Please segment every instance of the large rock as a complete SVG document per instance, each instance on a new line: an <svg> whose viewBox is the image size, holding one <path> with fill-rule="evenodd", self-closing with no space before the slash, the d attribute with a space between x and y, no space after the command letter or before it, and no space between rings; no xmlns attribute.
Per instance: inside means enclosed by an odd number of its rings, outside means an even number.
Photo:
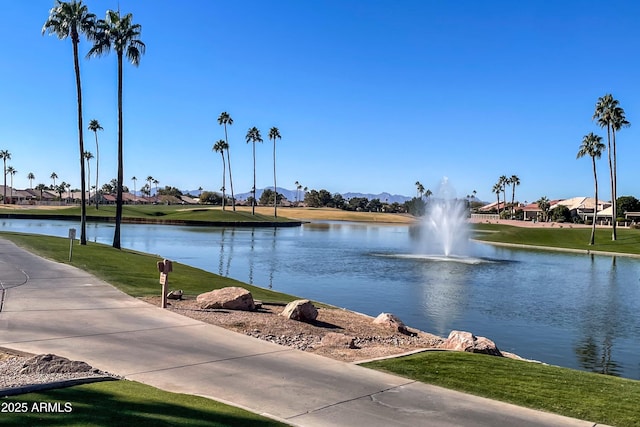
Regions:
<svg viewBox="0 0 640 427"><path fill-rule="evenodd" d="M202 309L224 309L250 311L255 311L255 304L251 293L246 289L239 287L227 287L198 295L196 299Z"/></svg>
<svg viewBox="0 0 640 427"><path fill-rule="evenodd" d="M487 354L497 356L503 356L494 342L485 337L477 337L469 332L452 330L448 337L439 348L450 350Z"/></svg>
<svg viewBox="0 0 640 427"><path fill-rule="evenodd" d="M42 374L67 373L98 372L96 370L86 363L81 361L73 361L63 357L52 354L42 354L33 357L25 361L20 372L22 374Z"/></svg>
<svg viewBox="0 0 640 427"><path fill-rule="evenodd" d="M393 314L389 313L380 313L373 321L374 324L378 324L386 326L396 332L396 331L405 334L409 334L407 328L403 322L399 318Z"/></svg>
<svg viewBox="0 0 640 427"><path fill-rule="evenodd" d="M290 302L280 314L280 315L290 319L307 322L316 320L318 315L318 311L310 301L305 299L306 300L297 300Z"/></svg>
<svg viewBox="0 0 640 427"><path fill-rule="evenodd" d="M341 333L330 332L323 337L321 341L321 345L327 347L346 348L353 349L357 348L355 344L355 338Z"/></svg>

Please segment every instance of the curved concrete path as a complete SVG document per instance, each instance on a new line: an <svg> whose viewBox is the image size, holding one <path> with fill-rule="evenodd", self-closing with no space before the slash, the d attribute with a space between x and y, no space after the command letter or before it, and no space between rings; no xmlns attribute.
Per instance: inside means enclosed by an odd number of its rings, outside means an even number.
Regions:
<svg viewBox="0 0 640 427"><path fill-rule="evenodd" d="M165 390L204 396L231 404L299 426L491 426L506 425L529 426L594 426L592 423L544 413L448 390L284 347L232 332L149 305L119 291L110 285L81 270L43 259L0 239L0 280L3 290L0 318L0 346L33 353L52 353L72 359L85 361L95 367Z"/></svg>

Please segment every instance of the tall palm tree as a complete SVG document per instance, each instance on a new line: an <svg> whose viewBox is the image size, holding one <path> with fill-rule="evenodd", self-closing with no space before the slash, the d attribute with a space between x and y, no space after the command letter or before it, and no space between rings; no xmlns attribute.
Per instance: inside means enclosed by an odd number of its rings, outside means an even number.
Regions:
<svg viewBox="0 0 640 427"><path fill-rule="evenodd" d="M224 151L228 149L228 144L223 140L218 140L214 145L212 149L216 152L220 153L222 158L223 166L222 192L222 209L225 210L225 201L226 197L225 186L226 185L225 181L226 171L225 162Z"/></svg>
<svg viewBox="0 0 640 427"><path fill-rule="evenodd" d="M87 176L89 177L88 181L89 193L89 200L91 195L90 192L91 185L90 182L90 160L94 158L93 154L89 151L85 151L84 156L86 160L87 164ZM97 180L96 182L96 189L97 187ZM94 193L94 197L98 198L96 196Z"/></svg>
<svg viewBox="0 0 640 427"><path fill-rule="evenodd" d="M151 195L151 186L154 179L152 176L148 176L146 179L148 188L148 196L150 199Z"/></svg>
<svg viewBox="0 0 640 427"><path fill-rule="evenodd" d="M276 179L276 139L282 139L278 127L272 127L269 132L269 139L273 141L273 155L274 189L275 194L274 203L274 218L277 218L277 205L278 197Z"/></svg>
<svg viewBox="0 0 640 427"><path fill-rule="evenodd" d="M300 181L295 181L294 185L296 186L296 205L299 201L299 192L302 187L302 185L298 182Z"/></svg>
<svg viewBox="0 0 640 427"><path fill-rule="evenodd" d="M492 192L496 194L497 198L497 203L496 207L498 215L500 215L500 209L499 205L500 201L500 194L502 191L502 184L499 182L493 185Z"/></svg>
<svg viewBox="0 0 640 427"><path fill-rule="evenodd" d="M226 151L227 153L227 161L229 172L231 194L232 208L235 212L235 200L231 168L229 147L227 133L227 125L233 125L233 120L230 115L226 112L222 112L218 118L218 123L224 126L225 136L225 142L227 145Z"/></svg>
<svg viewBox="0 0 640 427"><path fill-rule="evenodd" d="M577 154L577 159L581 158L587 155L591 157L593 169L595 190L594 193L595 202L593 218L592 231L589 245L594 245L595 241L596 221L597 217L598 199L598 185L596 167L596 158L600 158L603 150L607 147L601 142L603 138L591 132L583 137L582 143Z"/></svg>
<svg viewBox="0 0 640 427"><path fill-rule="evenodd" d="M77 98L78 132L79 144L80 175L81 187L81 222L80 245L86 245L86 220L85 187L84 152L82 108L82 94L79 62L78 47L80 40L80 34L84 34L87 38L91 38L95 29L96 22L95 15L89 12L87 6L83 5L81 0L78 1L64 2L56 0L56 5L49 11L49 16L42 29L42 34L48 33L55 35L62 40L70 37L72 42Z"/></svg>
<svg viewBox="0 0 640 427"><path fill-rule="evenodd" d="M6 174L9 174L11 178L10 185L10 193L11 191L10 198L10 203L13 203L13 178L14 176L17 172L13 166L8 166L6 170Z"/></svg>
<svg viewBox="0 0 640 427"><path fill-rule="evenodd" d="M35 189L40 191L40 202L42 202L43 196L43 191L48 187L44 184L41 183L37 185Z"/></svg>
<svg viewBox="0 0 640 427"><path fill-rule="evenodd" d="M156 202L158 199L158 194L159 196L158 188L159 180L154 178L153 181L154 186L155 184L155 194Z"/></svg>
<svg viewBox="0 0 640 427"><path fill-rule="evenodd" d="M58 174L57 176L56 172L52 172L50 176L50 177L53 181L53 187L56 187L56 179L58 178Z"/></svg>
<svg viewBox="0 0 640 427"><path fill-rule="evenodd" d="M134 187L134 203L135 205L137 200L136 189L136 184L137 180L136 176L134 176L130 179L133 181Z"/></svg>
<svg viewBox="0 0 640 427"><path fill-rule="evenodd" d="M522 183L517 175L512 175L508 180L512 188L512 197L511 201L512 211L512 217L515 213L515 192L516 186L518 186Z"/></svg>
<svg viewBox="0 0 640 427"><path fill-rule="evenodd" d="M607 127L607 147L610 176L612 207L612 240L617 240L617 202L617 166L615 133L623 127L628 127L630 124L626 119L624 110L619 105L619 101L613 98L612 94L606 94L598 99L592 119L596 119L600 127Z"/></svg>
<svg viewBox="0 0 640 427"><path fill-rule="evenodd" d="M123 69L123 55L137 68L141 57L145 53L146 45L140 40L141 26L132 22L133 16L129 13L122 17L119 11L107 10L105 19L98 20L96 24L96 31L93 37L95 43L86 56L99 56L109 53L113 47L117 56L117 69L118 81L117 85L118 99L118 154L115 227L113 243L114 248L121 249L120 239L123 202L122 196L123 180L123 120L122 97Z"/></svg>
<svg viewBox="0 0 640 427"><path fill-rule="evenodd" d="M30 188L32 189L33 187L32 182L35 178L35 175L31 172L29 172L27 176L27 178L30 182Z"/></svg>
<svg viewBox="0 0 640 427"><path fill-rule="evenodd" d="M11 159L11 153L7 150L0 150L0 156L3 160L3 174L4 178L3 191L3 204L6 204L6 180L7 170L6 161Z"/></svg>
<svg viewBox="0 0 640 427"><path fill-rule="evenodd" d="M549 199L545 196L543 196L536 202L538 207L541 211L542 213L542 219L545 223L547 220L550 207L550 203Z"/></svg>
<svg viewBox="0 0 640 427"><path fill-rule="evenodd" d="M507 177L505 175L501 175L503 176L500 176L498 182L502 188L503 190L503 198L504 208L506 211L506 186L509 185L509 181Z"/></svg>
<svg viewBox="0 0 640 427"><path fill-rule="evenodd" d="M246 135L246 141L247 143L251 142L253 146L253 172L252 203L252 215L255 215L256 191L256 168L255 147L255 143L258 142L262 143L263 141L261 137L260 132L256 127L251 127L248 131Z"/></svg>
<svg viewBox="0 0 640 427"><path fill-rule="evenodd" d="M95 178L96 189L95 196L94 194L96 205L96 209L99 209L99 201L97 195L97 191L99 180L99 149L97 133L98 130L103 130L103 129L97 119L92 119L89 124L88 129L94 132L96 145L96 180Z"/></svg>

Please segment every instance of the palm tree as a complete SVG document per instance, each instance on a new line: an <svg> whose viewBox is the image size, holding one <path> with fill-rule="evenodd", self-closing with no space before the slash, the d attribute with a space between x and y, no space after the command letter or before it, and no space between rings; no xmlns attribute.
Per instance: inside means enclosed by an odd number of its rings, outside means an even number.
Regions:
<svg viewBox="0 0 640 427"><path fill-rule="evenodd" d="M99 150L97 132L99 130L103 130L97 119L92 119L89 124L88 129L94 132L96 145L96 178L95 182L96 186L96 191L94 195L96 199L96 209L99 209L99 201L97 195L97 189L99 181Z"/></svg>
<svg viewBox="0 0 640 427"><path fill-rule="evenodd" d="M423 194L424 194L425 188L419 181L416 181L415 186L416 184L417 193L417 197L422 198Z"/></svg>
<svg viewBox="0 0 640 427"><path fill-rule="evenodd" d="M500 176L498 182L502 188L503 194L503 200L505 211L506 209L506 186L509 185L509 181L507 177L505 175L501 175L503 176Z"/></svg>
<svg viewBox="0 0 640 427"><path fill-rule="evenodd" d="M41 183L37 185L35 189L40 191L40 202L42 202L43 196L43 191L48 187L44 184Z"/></svg>
<svg viewBox="0 0 640 427"><path fill-rule="evenodd" d="M226 151L227 153L227 165L228 163L230 181L232 208L235 212L235 200L231 168L229 148L228 142L227 131L227 125L233 125L233 120L230 115L226 112L222 112L218 118L218 123L224 126L225 136L225 142L227 145Z"/></svg>
<svg viewBox="0 0 640 427"><path fill-rule="evenodd" d="M253 176L252 199L252 215L255 215L256 191L256 172L255 149L255 143L258 142L262 143L263 141L261 137L260 132L256 127L251 127L248 131L246 135L246 143L252 142L253 148Z"/></svg>
<svg viewBox="0 0 640 427"><path fill-rule="evenodd" d="M431 190L429 189L428 189L424 192L424 196L425 195L427 199L433 194Z"/></svg>
<svg viewBox="0 0 640 427"><path fill-rule="evenodd" d="M30 188L33 188L32 182L35 178L35 176L31 171L29 174L28 172L27 178L30 182Z"/></svg>
<svg viewBox="0 0 640 427"><path fill-rule="evenodd" d="M500 213L500 209L499 207L500 199L500 194L502 190L502 184L499 182L493 185L492 192L496 194L497 198L497 203L496 207L498 215L499 217Z"/></svg>
<svg viewBox="0 0 640 427"><path fill-rule="evenodd" d="M133 181L134 187L134 204L135 204L137 199L136 190L136 184L137 180L136 176L134 176L130 179Z"/></svg>
<svg viewBox="0 0 640 427"><path fill-rule="evenodd" d="M589 245L595 245L595 237L598 201L598 185L596 167L596 158L600 158L603 151L607 147L601 142L603 138L590 132L589 134L584 136L576 158L579 159L587 155L591 157L593 169L595 190L594 193L595 202L593 218L592 231Z"/></svg>
<svg viewBox="0 0 640 427"><path fill-rule="evenodd" d="M50 176L50 177L53 181L53 187L56 187L56 181L55 181L58 177L56 173L57 172L52 172Z"/></svg>
<svg viewBox="0 0 640 427"><path fill-rule="evenodd" d="M294 185L296 186L296 205L299 201L299 192L301 188L302 190L302 185L298 182L300 181L295 181Z"/></svg>
<svg viewBox="0 0 640 427"><path fill-rule="evenodd" d="M516 175L512 175L508 180L510 185L512 186L512 198L511 202L512 210L512 216L516 215L515 214L515 192L516 186L519 186L521 182L518 176Z"/></svg>
<svg viewBox="0 0 640 427"><path fill-rule="evenodd" d="M155 184L155 198L157 202L158 200L158 194L159 196L158 188L159 180L154 178L153 181L154 186Z"/></svg>
<svg viewBox="0 0 640 427"><path fill-rule="evenodd" d="M272 127L269 132L269 139L273 141L273 149L274 185L275 198L274 199L274 217L277 218L277 205L278 197L276 179L276 139L282 139L278 127Z"/></svg>
<svg viewBox="0 0 640 427"><path fill-rule="evenodd" d="M68 198L70 202L72 201L71 194L71 184L69 183L64 183L64 186L68 192Z"/></svg>
<svg viewBox="0 0 640 427"><path fill-rule="evenodd" d="M542 212L542 219L545 223L547 220L550 207L550 203L549 199L545 196L543 196L536 202L538 207Z"/></svg>
<svg viewBox="0 0 640 427"><path fill-rule="evenodd" d="M3 204L6 204L6 180L7 170L6 161L11 159L11 153L7 150L0 150L0 156L3 160L3 174L4 178L3 191Z"/></svg>
<svg viewBox="0 0 640 427"><path fill-rule="evenodd" d="M6 169L6 174L9 174L11 178L10 185L10 189L11 193L10 198L10 203L13 203L13 178L14 176L17 172L13 166L8 166Z"/></svg>
<svg viewBox="0 0 640 427"><path fill-rule="evenodd" d="M607 147L610 176L612 207L612 240L617 240L617 202L617 166L615 133L623 127L628 127L630 124L626 119L624 110L619 105L619 101L613 98L612 94L606 94L598 99L592 119L596 119L600 127L607 127Z"/></svg>
<svg viewBox="0 0 640 427"><path fill-rule="evenodd" d="M64 2L56 0L56 5L49 11L49 16L42 29L42 34L48 33L56 35L59 39L63 40L70 36L72 42L77 98L78 128L80 169L81 193L81 222L80 245L86 245L86 222L85 187L84 153L82 107L82 96L78 49L81 33L91 39L96 25L95 15L89 12L87 6L83 5L81 0L78 1Z"/></svg>
<svg viewBox="0 0 640 427"><path fill-rule="evenodd" d="M225 210L225 201L226 197L225 188L225 180L226 172L224 152L228 148L228 144L223 140L218 140L213 146L212 150L221 154L223 164L223 168L222 191L222 209Z"/></svg>
<svg viewBox="0 0 640 427"><path fill-rule="evenodd" d="M149 176L146 178L148 189L148 195L149 199L151 195L151 185L154 180L155 179L151 176Z"/></svg>
<svg viewBox="0 0 640 427"><path fill-rule="evenodd" d="M89 193L89 200L90 198L90 186L91 188L90 179L90 160L94 158L93 154L89 151L85 151L84 156L86 160L87 164L87 176L89 177L88 181ZM94 193L94 197L98 198L96 196ZM96 188L97 186L97 180L96 182Z"/></svg>
<svg viewBox="0 0 640 427"><path fill-rule="evenodd" d="M128 60L137 68L141 57L145 53L146 45L140 40L141 26L132 22L133 17L130 13L121 18L119 11L107 10L105 19L97 21L93 46L86 56L99 56L109 53L113 47L117 56L117 67L118 81L117 85L118 99L118 154L115 227L113 243L113 248L121 249L120 237L123 203L122 195L123 181L123 122L122 99L123 67L123 57L125 53Z"/></svg>

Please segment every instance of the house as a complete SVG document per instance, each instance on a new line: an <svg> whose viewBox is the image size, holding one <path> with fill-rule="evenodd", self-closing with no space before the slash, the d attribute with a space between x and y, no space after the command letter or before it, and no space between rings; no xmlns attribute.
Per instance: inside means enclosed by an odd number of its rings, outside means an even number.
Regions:
<svg viewBox="0 0 640 427"><path fill-rule="evenodd" d="M478 208L478 211L482 213L487 213L498 210L502 212L505 208L505 203L503 202L498 203L497 201Z"/></svg>

